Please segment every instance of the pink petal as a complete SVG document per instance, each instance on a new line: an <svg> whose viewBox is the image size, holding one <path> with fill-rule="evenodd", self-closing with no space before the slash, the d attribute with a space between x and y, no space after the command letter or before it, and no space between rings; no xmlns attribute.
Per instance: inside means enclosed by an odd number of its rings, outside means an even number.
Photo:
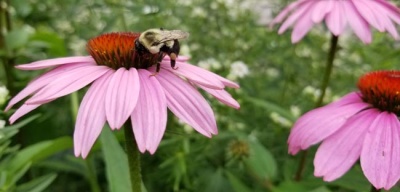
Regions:
<svg viewBox="0 0 400 192"><path fill-rule="evenodd" d="M356 0L351 2L355 5L354 6L360 15L371 25L376 28L381 32L385 31L384 30L384 27L380 21L379 23L379 17L382 17L380 16L387 17L384 15L375 15L375 13L374 8L369 6L371 4L367 1L358 1Z"/></svg>
<svg viewBox="0 0 400 192"><path fill-rule="evenodd" d="M296 9L285 21L281 26L278 31L278 34L282 34L284 32L292 25L297 21L302 18L304 14L309 12L310 10L310 9L314 3L315 2L309 1L307 1Z"/></svg>
<svg viewBox="0 0 400 192"><path fill-rule="evenodd" d="M81 156L85 159L89 153L91 148L100 134L103 127L106 121L105 111L105 107L104 105L107 86L106 86L110 79L112 75L112 71L109 71L102 76L94 81L85 95L80 105L77 117L74 134L74 152L76 157Z"/></svg>
<svg viewBox="0 0 400 192"><path fill-rule="evenodd" d="M326 23L328 27L333 34L337 36L342 35L340 34L344 31L346 24L346 18L343 13L344 11L342 1L332 1L332 8L330 13L326 15Z"/></svg>
<svg viewBox="0 0 400 192"><path fill-rule="evenodd" d="M288 141L290 154L295 154L301 149L305 149L314 144L318 143L337 131L347 120L349 118L360 111L369 106L369 105L365 103L359 97L357 101L353 101L353 95L356 93L352 93L347 95L336 102L320 108L318 108L308 112L298 119L294 125L290 134ZM349 101L352 101L350 104Z"/></svg>
<svg viewBox="0 0 400 192"><path fill-rule="evenodd" d="M27 104L40 104L47 100L53 100L71 93L78 90L87 85L96 79L112 69L105 66L83 66L69 71L68 73L59 74L57 79L54 80L44 87L33 96L25 102Z"/></svg>
<svg viewBox="0 0 400 192"><path fill-rule="evenodd" d="M83 66L85 65L79 64L72 64L70 65L66 65L60 66L48 72L33 80L20 92L14 97L11 99L5 110L6 111L7 111L12 108L13 104L14 105L23 99L45 86L64 74L68 73L72 70L79 67Z"/></svg>
<svg viewBox="0 0 400 192"><path fill-rule="evenodd" d="M177 62L177 65L178 69L173 69L169 66L169 62L165 62L163 63L162 64L164 69L166 69L176 74L184 77L197 84L214 89L222 89L224 88L224 84L217 78L215 74L199 67L181 62Z"/></svg>
<svg viewBox="0 0 400 192"><path fill-rule="evenodd" d="M360 160L362 169L365 175L374 187L378 189L383 188L388 190L396 184L400 177L400 168L399 164L400 160L400 122L395 114L386 112L383 112L378 115L374 122L372 123L364 141Z"/></svg>
<svg viewBox="0 0 400 192"><path fill-rule="evenodd" d="M28 113L40 106L42 104L34 105L27 105L25 104L23 105L15 111L11 117L9 119L10 124L12 124L18 119Z"/></svg>
<svg viewBox="0 0 400 192"><path fill-rule="evenodd" d="M91 56L75 56L73 57L67 57L51 59L43 60L38 61L27 64L21 65L16 66L16 68L23 70L35 70L42 69L55 66L68 64L81 63L85 63L93 65L97 65L96 64L94 60Z"/></svg>
<svg viewBox="0 0 400 192"><path fill-rule="evenodd" d="M185 62L191 59L189 58L191 57L179 55L176 59L176 61ZM166 54L163 58L163 62L168 62L169 64L170 60L170 57L167 55Z"/></svg>
<svg viewBox="0 0 400 192"><path fill-rule="evenodd" d="M137 103L138 98L139 94L140 88L139 78L137 70L131 67L129 71L124 68L119 68L113 75L109 82L105 100L106 117L111 129L120 129L127 120L132 113Z"/></svg>
<svg viewBox="0 0 400 192"><path fill-rule="evenodd" d="M314 24L311 17L312 12L310 11L308 11L304 13L301 18L299 18L293 29L292 35L291 37L292 43L296 43L300 41L308 32L312 27Z"/></svg>
<svg viewBox="0 0 400 192"><path fill-rule="evenodd" d="M271 27L277 23L279 23L283 21L290 12L296 8L301 6L303 4L309 0L298 0L300 1L296 1L290 4L281 11L273 20L270 24L270 28Z"/></svg>
<svg viewBox="0 0 400 192"><path fill-rule="evenodd" d="M167 118L167 104L166 97L164 91L162 87L156 78L152 77L150 72L141 68L139 71L140 82L140 86L139 101L136 106L132 114L131 119L132 122L134 135L140 151L143 153L147 150L152 154L155 152L164 134L166 128Z"/></svg>
<svg viewBox="0 0 400 192"><path fill-rule="evenodd" d="M376 117L380 112L375 109L369 109L360 112L349 118L345 124L336 132L324 140L318 149L318 150L314 159L314 167L315 165L314 175L318 177L324 176L324 181L332 181L340 177L350 169L355 162L359 159L364 139L369 127Z"/></svg>
<svg viewBox="0 0 400 192"><path fill-rule="evenodd" d="M344 96L340 99L334 102L329 104L329 106L334 105L338 105L338 106L350 104L355 103L363 103L360 99L362 96L363 95L359 92L352 92Z"/></svg>
<svg viewBox="0 0 400 192"><path fill-rule="evenodd" d="M215 81L215 78L219 80L225 86L233 88L239 88L240 86L236 83L227 79L216 74L201 68L184 62L177 62L178 68L179 71L179 66L184 66L186 71L187 70L200 71L204 76L208 76L212 78L213 81ZM175 72L178 70L173 70L169 67L170 65L169 61L167 62L162 62L161 64L164 66L166 66L165 69L168 69L173 72ZM216 87L215 85L209 86L208 86L203 83L198 83L192 80L194 78L192 78L188 75L186 78L190 79L193 82L197 84L202 84L205 86L212 88L212 87ZM217 86L221 86L220 83L216 82L215 83L220 85ZM222 89L220 88L215 88L218 89ZM200 77L203 78L205 77Z"/></svg>
<svg viewBox="0 0 400 192"><path fill-rule="evenodd" d="M325 1L321 1L315 2L315 6L314 4L312 13L311 18L314 23L320 23L331 10L333 5L333 4L332 0L329 0Z"/></svg>
<svg viewBox="0 0 400 192"><path fill-rule="evenodd" d="M167 100L167 104L170 110L179 118L191 126L196 130L207 137L211 137L211 134L216 134L218 132L215 119L214 114L210 106L207 102L198 91L185 81L170 72L166 70L162 70L156 77L159 81L163 88L166 95Z"/></svg>
<svg viewBox="0 0 400 192"><path fill-rule="evenodd" d="M375 5L374 6L377 10L378 12L388 14L386 15L398 24L400 24L400 9L394 5L393 5L387 1L383 0L377 0L373 2L368 2ZM376 5L375 3L376 1Z"/></svg>
<svg viewBox="0 0 400 192"><path fill-rule="evenodd" d="M357 36L366 44L371 42L372 40L372 36L368 24L358 12L355 7L351 2L347 1L340 1L338 2L343 4L344 12L347 17L349 24Z"/></svg>
<svg viewBox="0 0 400 192"><path fill-rule="evenodd" d="M225 86L233 88L240 88L239 84L236 83L225 78L218 75L216 75L217 77Z"/></svg>
<svg viewBox="0 0 400 192"><path fill-rule="evenodd" d="M370 1L372 2L368 2L368 4L371 9L374 12L375 16L384 28L384 30L388 31L393 37L393 38L398 39L399 37L397 30L390 18L392 17L392 9L387 7L384 5L383 5L378 1ZM398 16L397 17L399 22L400 22L400 16L399 18L400 12L397 8L397 13L394 13L394 17ZM387 5L392 7L394 7L391 5Z"/></svg>
<svg viewBox="0 0 400 192"><path fill-rule="evenodd" d="M385 30L389 32L392 36L393 38L397 40L398 38L399 40L399 35L396 29L396 28L392 22L387 18L385 25L384 23L385 26Z"/></svg>
<svg viewBox="0 0 400 192"><path fill-rule="evenodd" d="M227 92L224 90L218 90L212 89L199 85L198 86L207 92L212 95L217 99L224 104L225 104L236 109L239 109L240 107L239 103Z"/></svg>

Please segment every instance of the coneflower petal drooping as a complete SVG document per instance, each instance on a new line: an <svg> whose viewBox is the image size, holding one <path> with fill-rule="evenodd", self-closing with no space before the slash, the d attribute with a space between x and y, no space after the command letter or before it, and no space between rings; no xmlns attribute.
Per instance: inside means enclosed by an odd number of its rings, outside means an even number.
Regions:
<svg viewBox="0 0 400 192"><path fill-rule="evenodd" d="M301 40L315 24L325 21L326 25L330 32L336 36L341 35L345 30L346 26L349 26L359 38L365 43L369 43L372 41L371 26L381 32L388 32L397 40L399 36L394 23L400 24L400 9L386 0L298 0L288 5L271 23L271 26L283 22L279 29L278 33L281 34L287 30L290 26L294 26L292 34L292 42L295 43Z"/></svg>
<svg viewBox="0 0 400 192"><path fill-rule="evenodd" d="M102 35L90 40L87 47L90 56L77 56L44 60L17 66L20 70L38 70L52 67L54 68L34 80L11 100L6 108L8 110L23 99L29 97L22 105L10 118L11 123L43 104L47 103L76 91L90 84L90 86L80 105L76 122L74 136L74 145L75 155L85 158L99 135L105 123L109 124L111 129L120 129L128 119L132 121L134 135L140 152L149 151L152 155L156 150L165 132L167 119L167 107L171 110L176 116L194 128L200 133L208 137L218 133L217 127L213 111L208 103L196 88L202 88L223 103L238 110L239 104L224 88L228 87L239 88L237 84L213 73L187 63L187 58L183 57L175 58L177 68L171 68L171 59L165 55L155 54L149 52L141 53L135 50L135 41L141 33L127 33L111 33ZM155 65L160 64L161 70L157 73Z"/></svg>
<svg viewBox="0 0 400 192"><path fill-rule="evenodd" d="M326 106L312 110L301 117L297 121L294 125L288 140L289 148L289 153L295 154L302 150L306 149L312 145L322 142L317 151L314 161L315 170L314 171L314 176L321 177L326 181L332 181L340 177L344 174L359 160L364 174L374 187L378 189L383 188L387 190L393 187L400 178L400 167L398 163L400 160L400 124L399 120L400 110L400 71L379 71L369 73L361 77L358 83L360 92L356 92L350 93L337 101Z"/></svg>

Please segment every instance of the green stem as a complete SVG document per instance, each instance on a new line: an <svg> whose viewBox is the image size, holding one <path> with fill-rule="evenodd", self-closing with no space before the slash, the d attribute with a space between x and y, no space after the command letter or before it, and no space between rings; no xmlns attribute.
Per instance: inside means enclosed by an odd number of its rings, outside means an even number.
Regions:
<svg viewBox="0 0 400 192"><path fill-rule="evenodd" d="M74 119L74 121L76 121L77 113L78 115L79 103L78 94L77 92L73 92L73 94L72 92L70 96L71 106L71 112Z"/></svg>
<svg viewBox="0 0 400 192"><path fill-rule="evenodd" d="M298 169L295 176L295 181L301 181L302 177L303 174L305 169L306 159L308 152L308 150L306 150L302 152L301 155L298 167Z"/></svg>
<svg viewBox="0 0 400 192"><path fill-rule="evenodd" d="M92 192L99 192L101 191L99 185L96 173L92 162L93 160L90 155L84 162L85 162L87 169L87 180L89 181L91 189ZM75 92L70 95L71 106L70 104L72 116L74 119L75 122L78 113L79 103L78 94L79 93Z"/></svg>
<svg viewBox="0 0 400 192"><path fill-rule="evenodd" d="M315 104L315 108L322 106L326 91L327 88L329 84L333 67L333 64L335 56L337 51L338 43L338 36L336 36L332 34L330 43L330 47L327 60L324 74L320 89L321 93L318 98ZM299 165L296 173L295 178L296 181L300 181L302 179L302 175L304 171L308 151L306 150L305 150L300 158Z"/></svg>
<svg viewBox="0 0 400 192"><path fill-rule="evenodd" d="M137 146L135 139L134 141L134 136L130 119L128 119L128 121L124 124L125 142L126 147L126 151L128 158L129 168L131 180L132 188L132 192L141 192L141 176L140 157L140 153Z"/></svg>
<svg viewBox="0 0 400 192"><path fill-rule="evenodd" d="M328 57L322 83L320 88L321 92L321 93L319 96L315 105L316 108L322 106L323 101L326 91L327 88L329 84L332 71L333 67L333 63L337 50L338 40L338 36L336 36L332 34L331 38L329 54Z"/></svg>
<svg viewBox="0 0 400 192"><path fill-rule="evenodd" d="M88 178L87 178L89 181L91 189L92 192L99 192L101 191L99 185L97 178L96 172L95 171L93 167L94 167L92 162L92 158L88 158L85 162L88 170Z"/></svg>
<svg viewBox="0 0 400 192"><path fill-rule="evenodd" d="M9 49L8 51L5 42L5 33L6 33L12 30L11 19L10 14L8 8L10 4L9 0L0 0L1 5L3 6L0 6L0 48L5 51L4 52L8 54L8 55L2 57L2 61L5 73L6 79L6 86L9 91L10 91L10 95L15 95L17 91L14 85L15 79L14 72L15 58L13 58L13 53L12 55Z"/></svg>

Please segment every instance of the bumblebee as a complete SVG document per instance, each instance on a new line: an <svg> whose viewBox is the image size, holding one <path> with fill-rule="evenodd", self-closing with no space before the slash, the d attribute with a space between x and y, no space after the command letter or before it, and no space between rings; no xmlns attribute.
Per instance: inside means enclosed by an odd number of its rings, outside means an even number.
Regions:
<svg viewBox="0 0 400 192"><path fill-rule="evenodd" d="M164 56L167 55L170 57L170 63L172 68L175 69L176 59L178 57L180 50L180 45L178 40L184 39L188 37L189 33L179 30L170 30L172 31L161 29L151 29L147 30L140 34L139 38L135 39L135 49L138 53L140 55L147 53L158 54L158 62L156 68L156 73L160 72L160 63Z"/></svg>

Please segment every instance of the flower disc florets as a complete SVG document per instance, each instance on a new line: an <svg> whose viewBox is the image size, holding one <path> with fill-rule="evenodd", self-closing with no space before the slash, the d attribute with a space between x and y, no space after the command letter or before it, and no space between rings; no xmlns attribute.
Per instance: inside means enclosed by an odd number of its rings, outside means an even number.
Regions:
<svg viewBox="0 0 400 192"><path fill-rule="evenodd" d="M104 65L114 69L117 69L123 67L127 69L131 68L144 69L156 64L159 62L159 55L157 54L143 53L139 54L135 49L135 41L140 35L140 33L124 32L117 32L115 33L110 33L101 35L94 38L90 39L87 45L87 50L99 66L100 65Z"/></svg>
<svg viewBox="0 0 400 192"><path fill-rule="evenodd" d="M400 114L400 71L379 71L375 72L371 72L361 77L358 83L358 87L362 93L362 97L364 101L381 110L395 113L398 117Z"/></svg>

